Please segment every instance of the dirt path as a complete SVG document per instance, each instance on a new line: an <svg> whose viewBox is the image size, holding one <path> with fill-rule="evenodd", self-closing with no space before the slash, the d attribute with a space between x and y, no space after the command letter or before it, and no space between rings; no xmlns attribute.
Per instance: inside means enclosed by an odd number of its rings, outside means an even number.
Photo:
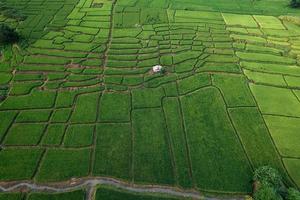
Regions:
<svg viewBox="0 0 300 200"><path fill-rule="evenodd" d="M163 194L178 197L183 197L196 199L215 200L225 199L232 200L241 200L245 198L241 197L224 198L216 197L205 197L197 191L185 190L180 189L176 187L163 186L157 185L138 185L122 181L116 179L110 178L98 177L100 178L90 178L72 179L71 181L54 183L48 184L38 184L30 182L25 182L20 181L14 182L0 182L0 192L17 192L21 191L25 192L28 191L37 192L56 193L67 192L83 188L87 190L87 200L93 200L95 197L96 187L100 185L104 185L113 187L131 192L140 193Z"/></svg>

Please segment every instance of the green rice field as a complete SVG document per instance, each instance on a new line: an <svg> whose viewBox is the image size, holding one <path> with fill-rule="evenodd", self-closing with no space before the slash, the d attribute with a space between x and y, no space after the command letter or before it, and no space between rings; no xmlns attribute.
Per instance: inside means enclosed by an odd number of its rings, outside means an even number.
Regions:
<svg viewBox="0 0 300 200"><path fill-rule="evenodd" d="M24 38L20 44L1 46L0 69L0 184L27 183L59 185L77 179L108 178L125 182L131 185L154 185L207 194L233 196L250 194L252 190L252 176L254 169L267 164L278 170L284 178L285 184L300 189L300 22L292 20L300 16L300 10L290 8L287 0L48 0L2 0L3 4L16 10L27 16L22 22L0 13L0 22L15 28ZM0 193L0 200L88 200L85 188L56 194L18 191L11 193ZM180 197L136 193L109 187L96 188L94 200L175 200ZM162 65L164 73L153 73L151 68L156 65Z"/></svg>

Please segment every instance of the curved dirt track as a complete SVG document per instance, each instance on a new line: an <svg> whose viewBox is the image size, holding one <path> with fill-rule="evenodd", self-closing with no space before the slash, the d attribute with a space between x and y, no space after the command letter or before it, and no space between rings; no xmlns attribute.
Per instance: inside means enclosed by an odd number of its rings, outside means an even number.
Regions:
<svg viewBox="0 0 300 200"><path fill-rule="evenodd" d="M23 182L19 181L13 182L0 182L0 192L7 192L30 191L37 192L56 193L67 192L83 188L87 190L87 200L91 200L95 198L96 187L100 185L104 185L113 187L127 191L132 192L139 193L143 193L162 194L177 197L197 199L214 200L226 199L231 200L241 200L245 198L241 197L224 198L218 197L205 197L197 191L187 190L180 189L176 187L163 186L155 185L137 185L111 178L98 177L100 178L89 178L73 179L67 182L63 182L48 184L38 184L30 182Z"/></svg>

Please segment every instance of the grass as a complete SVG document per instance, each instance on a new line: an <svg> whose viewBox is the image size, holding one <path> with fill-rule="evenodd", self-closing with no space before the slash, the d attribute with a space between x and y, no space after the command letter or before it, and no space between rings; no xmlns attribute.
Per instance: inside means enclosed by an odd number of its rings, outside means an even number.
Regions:
<svg viewBox="0 0 300 200"><path fill-rule="evenodd" d="M184 128L182 122L182 118L181 114L180 105L178 99L167 98L163 100L163 106L166 122L168 128L168 132L170 139L171 147L173 150L173 155L175 163L176 178L179 185L185 188L192 187L192 182L191 178L189 158L188 151L187 143Z"/></svg>
<svg viewBox="0 0 300 200"><path fill-rule="evenodd" d="M288 85L286 83L283 76L278 74L272 74L257 72L252 71L248 70L244 70L244 74L246 75L248 79L255 83L260 84L265 84L277 86L284 87ZM291 77L287 76L286 79L290 78Z"/></svg>
<svg viewBox="0 0 300 200"><path fill-rule="evenodd" d="M44 137L43 136L42 144L45 145L59 145L62 141L64 134L66 125L64 124L52 124L47 127L47 130Z"/></svg>
<svg viewBox="0 0 300 200"><path fill-rule="evenodd" d="M6 101L1 105L1 110L16 109L14 110L23 109L36 109L41 108L39 109L46 108L50 108L53 106L55 98L55 92L44 92L36 90L31 92L31 94L18 97L19 96L12 96L8 97Z"/></svg>
<svg viewBox="0 0 300 200"><path fill-rule="evenodd" d="M175 200L178 199L174 197L155 195L151 194L137 193L130 192L121 190L117 190L112 188L106 187L101 187L97 190L96 195L96 200L106 199L109 200L122 199L127 200L131 199L142 200Z"/></svg>
<svg viewBox="0 0 300 200"><path fill-rule="evenodd" d="M10 149L6 150L2 150L0 153L0 157L2 162L0 164L0 179L3 181L22 180L31 179L34 174L38 164L40 158L42 154L42 150L32 149Z"/></svg>
<svg viewBox="0 0 300 200"><path fill-rule="evenodd" d="M64 193L53 194L35 193L30 193L27 198L29 200L71 200L69 199L76 200L84 200L85 198L85 192L81 190L77 191L76 191Z"/></svg>
<svg viewBox="0 0 300 200"><path fill-rule="evenodd" d="M0 200L20 200L24 198L24 195L21 193L1 193L0 196Z"/></svg>
<svg viewBox="0 0 300 200"><path fill-rule="evenodd" d="M14 119L16 115L16 113L15 112L7 111L8 112L3 111L5 112L0 112L0 117L2 120L0 122L0 141L1 141L3 137L9 128L11 124L12 124Z"/></svg>
<svg viewBox="0 0 300 200"><path fill-rule="evenodd" d="M180 80L178 88L179 94L185 94L196 90L202 87L209 86L211 83L210 76L207 74L198 74L196 75L182 79L183 80Z"/></svg>
<svg viewBox="0 0 300 200"><path fill-rule="evenodd" d="M257 1L217 0L211 1L197 0L124 0L115 2L104 0L66 0L57 2L48 0L3 0L3 4L22 13L28 17L22 22L5 15L0 15L0 22L17 29L25 38L20 45L1 47L0 68L0 159L0 176L4 181L23 180L47 183L58 181L68 181L75 177L112 177L133 183L166 185L213 193L245 194L251 191L251 175L254 168L267 164L279 169L288 184L294 182L300 186L297 170L300 153L297 145L299 128L298 122L300 97L299 83L300 28L292 21L278 15L298 16L300 11L289 8L287 0L265 0ZM109 199L128 198L164 198L145 194L141 195L100 188L103 193L98 198ZM58 199L77 198L77 192L66 194L53 195L43 194L28 194L26 199ZM165 73L153 73L150 68L159 64L163 66ZM78 192L78 198L82 198L83 192Z"/></svg>
<svg viewBox="0 0 300 200"><path fill-rule="evenodd" d="M99 93L93 93L89 94L83 94L77 97L76 106L74 110L70 119L71 122L95 122L97 117L97 110L94 108L97 108L98 101L99 95L100 97Z"/></svg>
<svg viewBox="0 0 300 200"><path fill-rule="evenodd" d="M95 157L95 161L93 173L94 175L114 177L129 180L132 178L131 168L132 166L132 150L131 131L131 127L127 124L106 124L102 125L98 125L96 134L97 134L96 148Z"/></svg>
<svg viewBox="0 0 300 200"><path fill-rule="evenodd" d="M182 103L183 117L186 129L187 139L190 150L191 161L193 176L198 188L208 190L214 190L233 191L237 192L242 191L250 191L251 187L248 181L251 175L251 170L249 163L237 136L231 124L228 116L226 112L225 104L218 90L209 86L192 94L187 95L181 99ZM195 105L197 109L192 109ZM209 100L213 98L213 102Z"/></svg>
<svg viewBox="0 0 300 200"><path fill-rule="evenodd" d="M69 118L71 113L71 109L67 108L65 109L59 109L54 112L51 118L51 122L57 123L62 122L60 123L65 123L67 122Z"/></svg>
<svg viewBox="0 0 300 200"><path fill-rule="evenodd" d="M77 150L52 149L51 149L46 152L46 153L41 164L39 171L35 177L38 182L57 181L69 180L71 178L87 176L89 168L90 151L89 149Z"/></svg>
<svg viewBox="0 0 300 200"><path fill-rule="evenodd" d="M260 26L261 28L266 29L279 29L284 30L285 28L282 23L278 18L271 16L254 16L254 17Z"/></svg>
<svg viewBox="0 0 300 200"><path fill-rule="evenodd" d="M290 116L295 117L300 116L300 110L299 103L300 103L297 98L292 92L292 91L288 89L272 87L262 86L251 84L250 87L254 95L258 102L258 106L259 106L263 114L270 114ZM282 104L283 100L286 103Z"/></svg>
<svg viewBox="0 0 300 200"><path fill-rule="evenodd" d="M29 124L19 124L13 125L9 131L7 136L5 139L4 143L7 145L37 145L39 142L41 137L42 137L44 129L45 129L45 124L33 124L27 123Z"/></svg>
<svg viewBox="0 0 300 200"><path fill-rule="evenodd" d="M298 171L300 163L299 164L299 159L285 158L284 157L283 161L287 169L287 170L289 173L293 178L296 184L299 185L300 181L300 177Z"/></svg>
<svg viewBox="0 0 300 200"><path fill-rule="evenodd" d="M251 15L243 15L231 14L223 13L224 21L225 19L226 24L230 26L234 26L249 27L254 28L258 27L258 25L254 19Z"/></svg>
<svg viewBox="0 0 300 200"><path fill-rule="evenodd" d="M280 158L276 152L276 148L273 144L272 139L269 135L268 128L264 123L263 119L260 114L259 110L256 108L235 108L229 110L230 116L237 131L247 154L252 164L255 169L261 166L269 165L279 170L282 174L286 173L281 163Z"/></svg>
<svg viewBox="0 0 300 200"><path fill-rule="evenodd" d="M100 101L100 105L99 120L102 121L116 122L119 121L130 121L131 98L129 93L104 93Z"/></svg>
<svg viewBox="0 0 300 200"><path fill-rule="evenodd" d="M299 139L299 134L297 134L299 131L299 119L295 118L284 117L274 116L265 116L265 119L268 126L273 139L281 155L287 157L296 157L299 155L300 149L299 144L298 146L297 142Z"/></svg>
<svg viewBox="0 0 300 200"><path fill-rule="evenodd" d="M90 125L72 125L67 128L64 142L64 146L69 147L79 147L90 146L93 142L93 135L94 127Z"/></svg>
<svg viewBox="0 0 300 200"><path fill-rule="evenodd" d="M16 122L47 122L49 119L51 115L51 110L27 110L20 112L16 119Z"/></svg>
<svg viewBox="0 0 300 200"><path fill-rule="evenodd" d="M161 100L164 95L163 90L160 88L155 88L153 89L141 89L133 90L132 93L132 99L133 107L136 108L144 108L155 107L159 107L161 104Z"/></svg>
<svg viewBox="0 0 300 200"><path fill-rule="evenodd" d="M247 84L247 80L242 76L237 76L219 75L217 74L212 76L213 84L214 85L220 89L224 97L226 103L228 107L243 106L253 106L256 104L255 103L249 88Z"/></svg>
<svg viewBox="0 0 300 200"><path fill-rule="evenodd" d="M174 183L173 171L172 167L171 158L170 152L168 148L168 141L166 133L166 128L163 122L164 117L161 109L152 108L154 109L143 109L137 110L132 113L133 117L134 143L134 180L138 182L154 183L159 184L170 184Z"/></svg>

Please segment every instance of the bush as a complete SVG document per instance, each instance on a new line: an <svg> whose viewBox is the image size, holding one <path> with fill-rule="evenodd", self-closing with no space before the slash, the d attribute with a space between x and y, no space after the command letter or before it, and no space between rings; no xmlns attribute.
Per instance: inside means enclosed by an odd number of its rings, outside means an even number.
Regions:
<svg viewBox="0 0 300 200"><path fill-rule="evenodd" d="M278 194L277 193L275 189L271 186L266 184L262 184L259 189L259 190L255 192L254 197L255 200L282 200L281 196Z"/></svg>
<svg viewBox="0 0 300 200"><path fill-rule="evenodd" d="M6 99L7 95L7 90L4 90L0 89L0 102L4 101Z"/></svg>
<svg viewBox="0 0 300 200"><path fill-rule="evenodd" d="M264 166L255 170L253 180L256 181L260 182L263 185L267 185L271 187L273 187L277 190L278 189L282 186L282 179L278 171L268 166Z"/></svg>
<svg viewBox="0 0 300 200"><path fill-rule="evenodd" d="M297 190L293 188L290 188L288 189L287 200L300 200L300 192Z"/></svg>
<svg viewBox="0 0 300 200"><path fill-rule="evenodd" d="M291 0L290 5L291 7L295 8L299 8L300 6L300 0Z"/></svg>
<svg viewBox="0 0 300 200"><path fill-rule="evenodd" d="M20 38L19 34L15 31L16 30L4 24L1 24L0 27L0 44L9 44L18 42Z"/></svg>

